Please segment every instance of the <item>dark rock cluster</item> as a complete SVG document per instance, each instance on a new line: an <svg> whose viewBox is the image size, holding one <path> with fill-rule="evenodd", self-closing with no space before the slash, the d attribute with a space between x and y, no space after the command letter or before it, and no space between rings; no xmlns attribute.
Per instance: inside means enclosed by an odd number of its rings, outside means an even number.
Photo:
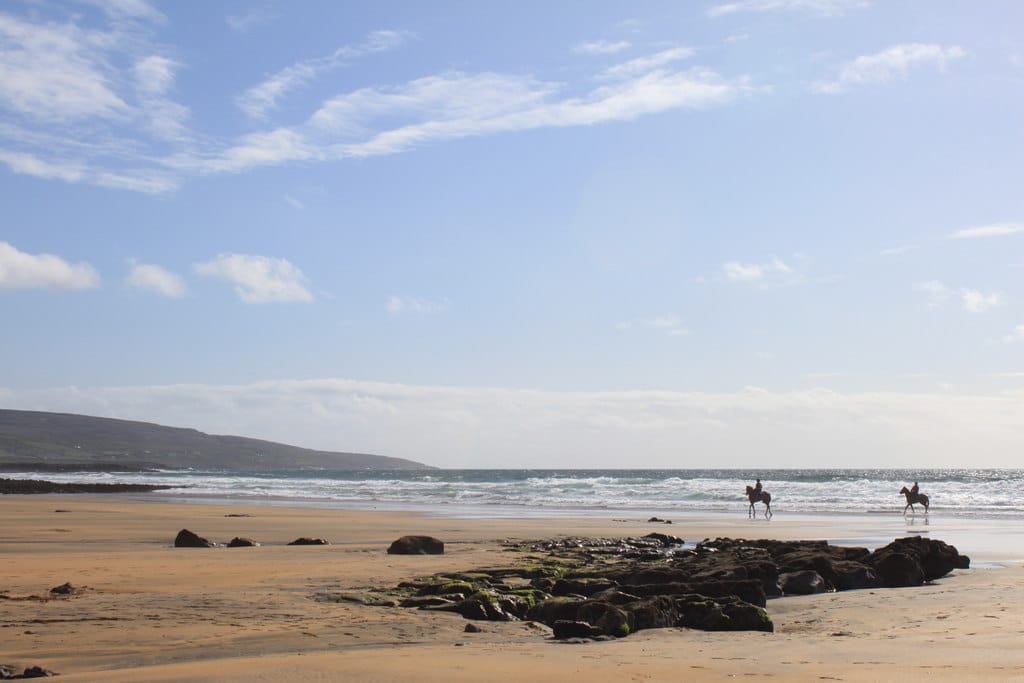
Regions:
<svg viewBox="0 0 1024 683"><path fill-rule="evenodd" d="M11 680L50 677L58 675L56 673L39 666L31 666L24 669L22 673L16 673L16 668L6 665L0 665L0 680Z"/></svg>
<svg viewBox="0 0 1024 683"><path fill-rule="evenodd" d="M183 548L207 548L220 547L218 543L206 539L187 529L182 529L177 535L174 542L174 547ZM329 545L329 542L321 538L301 537L287 544L292 546L315 545ZM262 545L248 538L236 537L226 544L227 548L250 547L258 547Z"/></svg>
<svg viewBox="0 0 1024 683"><path fill-rule="evenodd" d="M0 494L41 494L110 493L148 492L173 488L166 485L134 484L118 483L60 483L41 480L0 478Z"/></svg>
<svg viewBox="0 0 1024 683"><path fill-rule="evenodd" d="M389 554L412 555L435 555L444 553L444 543L438 539L429 536L415 535L407 535L398 539L391 544L386 552Z"/></svg>
<svg viewBox="0 0 1024 683"><path fill-rule="evenodd" d="M682 627L714 631L754 630L773 631L773 624L765 609L768 598L851 589L918 585L944 576L954 569L969 567L969 559L945 542L917 537L899 539L873 552L866 549L832 546L823 541L748 540L723 538L703 541L692 548L685 548L682 539L664 534L651 534L642 538L610 539L569 538L514 545L508 549L524 553L518 565L439 575L400 584L399 606L458 613L472 620L532 620L551 626L555 639L620 637L647 628Z"/></svg>

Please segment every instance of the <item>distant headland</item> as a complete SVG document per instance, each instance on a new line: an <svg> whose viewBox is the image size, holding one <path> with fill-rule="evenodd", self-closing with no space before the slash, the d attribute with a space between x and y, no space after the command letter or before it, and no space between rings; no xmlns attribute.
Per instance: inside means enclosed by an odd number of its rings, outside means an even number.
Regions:
<svg viewBox="0 0 1024 683"><path fill-rule="evenodd" d="M245 437L207 434L193 429L169 427L151 423L62 413L0 409L0 471L31 469L37 471L137 471L156 469L206 469L254 471L308 469L399 469L403 470L436 469L428 465L401 458L359 453L320 451Z"/></svg>

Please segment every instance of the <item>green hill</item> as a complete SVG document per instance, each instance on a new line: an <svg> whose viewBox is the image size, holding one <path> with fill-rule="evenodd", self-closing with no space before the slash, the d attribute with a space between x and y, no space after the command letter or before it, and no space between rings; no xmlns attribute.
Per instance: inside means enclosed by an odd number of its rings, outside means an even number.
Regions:
<svg viewBox="0 0 1024 683"><path fill-rule="evenodd" d="M222 469L244 471L295 469L431 469L428 465L400 458L356 453L319 451L250 438L206 434L193 429L174 428L150 423L71 414L0 409L0 468L9 470L18 465L47 469L76 469L129 470L147 468L178 469Z"/></svg>

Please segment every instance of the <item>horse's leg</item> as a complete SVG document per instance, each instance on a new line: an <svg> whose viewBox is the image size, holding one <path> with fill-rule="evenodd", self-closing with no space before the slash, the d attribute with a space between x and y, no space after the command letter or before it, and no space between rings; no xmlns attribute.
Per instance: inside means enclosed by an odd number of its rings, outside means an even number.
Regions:
<svg viewBox="0 0 1024 683"><path fill-rule="evenodd" d="M754 502L750 501L748 512L748 518L751 518L756 516L756 512L754 506Z"/></svg>
<svg viewBox="0 0 1024 683"><path fill-rule="evenodd" d="M767 502L765 503L766 507L766 511L765 515L766 519L770 519L773 515L772 511L771 513L770 503Z"/></svg>

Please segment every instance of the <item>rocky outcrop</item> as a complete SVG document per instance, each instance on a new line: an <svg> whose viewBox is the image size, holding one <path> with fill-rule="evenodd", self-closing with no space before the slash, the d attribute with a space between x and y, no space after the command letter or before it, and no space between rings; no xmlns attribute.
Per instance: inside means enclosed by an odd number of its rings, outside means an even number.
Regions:
<svg viewBox="0 0 1024 683"><path fill-rule="evenodd" d="M248 547L259 547L260 544L247 538L235 537L227 544L227 548Z"/></svg>
<svg viewBox="0 0 1024 683"><path fill-rule="evenodd" d="M321 538L301 537L287 544L290 546L316 546L329 545L329 542Z"/></svg>
<svg viewBox="0 0 1024 683"><path fill-rule="evenodd" d="M406 594L400 605L458 613L469 619L504 621L527 619L550 626L556 639L621 637L648 628L680 627L720 631L742 630L773 631L773 624L765 608L769 598L872 587L914 585L944 576L956 568L968 568L970 560L943 542L919 537L900 539L873 552L864 548L831 546L826 542L729 539L706 540L689 549L678 538L655 533L643 538L609 539L567 538L523 544L509 544L509 549L524 553L522 561L511 567L495 567L404 582L398 588Z"/></svg>
<svg viewBox="0 0 1024 683"><path fill-rule="evenodd" d="M216 543L210 541L202 537L187 529L182 529L177 535L174 542L174 547L179 548L207 548L216 547Z"/></svg>
<svg viewBox="0 0 1024 683"><path fill-rule="evenodd" d="M444 553L444 543L436 538L430 536L412 535L407 535L398 539L391 544L387 551L388 554L411 555L438 555Z"/></svg>

